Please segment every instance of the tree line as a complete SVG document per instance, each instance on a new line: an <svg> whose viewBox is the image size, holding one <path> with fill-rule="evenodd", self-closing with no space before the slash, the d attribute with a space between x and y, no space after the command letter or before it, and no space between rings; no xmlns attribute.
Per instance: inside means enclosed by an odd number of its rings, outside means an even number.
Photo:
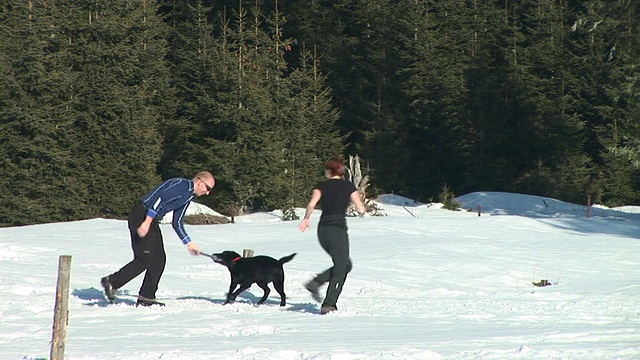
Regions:
<svg viewBox="0 0 640 360"><path fill-rule="evenodd" d="M638 202L639 132L639 3L629 0L525 0L521 1L437 0L287 0L219 1L205 0L1 0L0 13L0 227L100 217L124 218L135 200L162 179L191 175L204 168L213 172L218 181L213 195L202 201L225 214L303 206L314 184L322 179L322 162L332 156L360 155L370 177L373 192L392 192L428 202L445 187L458 194L484 190L523 192L582 203L587 195L610 206Z"/></svg>

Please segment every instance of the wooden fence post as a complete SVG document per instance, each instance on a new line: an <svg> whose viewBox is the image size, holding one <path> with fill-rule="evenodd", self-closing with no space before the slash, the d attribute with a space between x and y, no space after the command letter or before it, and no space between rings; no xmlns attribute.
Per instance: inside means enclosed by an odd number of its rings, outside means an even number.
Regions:
<svg viewBox="0 0 640 360"><path fill-rule="evenodd" d="M57 281L56 298L54 310L53 329L50 356L50 360L63 360L65 347L66 333L66 329L68 322L68 304L69 292L71 255L61 255L59 259L58 274Z"/></svg>
<svg viewBox="0 0 640 360"><path fill-rule="evenodd" d="M587 218L590 218L591 208L591 195L588 195L587 198Z"/></svg>
<svg viewBox="0 0 640 360"><path fill-rule="evenodd" d="M254 253L254 250L248 249L244 249L243 252L243 257L253 257Z"/></svg>

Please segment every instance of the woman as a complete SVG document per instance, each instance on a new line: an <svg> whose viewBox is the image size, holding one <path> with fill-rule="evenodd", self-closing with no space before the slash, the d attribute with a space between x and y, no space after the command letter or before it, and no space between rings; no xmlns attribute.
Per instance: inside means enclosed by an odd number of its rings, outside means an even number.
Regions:
<svg viewBox="0 0 640 360"><path fill-rule="evenodd" d="M322 301L321 314L337 310L336 304L343 287L347 274L352 270L352 264L349 255L349 242L345 214L350 201L354 203L359 214L363 216L365 212L365 208L358 191L352 183L343 179L345 167L341 161L333 159L324 163L326 180L317 185L313 190L312 196L307 206L304 218L299 226L300 231L305 232L309 226L309 219L315 207L320 200L322 201L322 211L317 230L320 245L332 258L333 266L321 273L305 284L305 288L310 292L316 301ZM318 291L319 287L328 282L330 282L323 302Z"/></svg>

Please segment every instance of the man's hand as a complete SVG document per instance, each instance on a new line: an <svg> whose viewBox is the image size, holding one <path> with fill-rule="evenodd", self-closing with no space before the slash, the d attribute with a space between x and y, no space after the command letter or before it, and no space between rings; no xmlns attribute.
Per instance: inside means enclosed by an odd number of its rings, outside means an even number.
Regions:
<svg viewBox="0 0 640 360"><path fill-rule="evenodd" d="M192 241L188 243L187 244L187 248L190 254L193 255L199 255L200 253L200 251L197 245Z"/></svg>
<svg viewBox="0 0 640 360"><path fill-rule="evenodd" d="M139 238L144 238L148 233L150 228L151 222L152 224L153 219L149 217L147 217L143 223L137 228L137 234L141 237Z"/></svg>
<svg viewBox="0 0 640 360"><path fill-rule="evenodd" d="M301 232L305 232L309 226L309 219L303 219L299 226L299 229Z"/></svg>

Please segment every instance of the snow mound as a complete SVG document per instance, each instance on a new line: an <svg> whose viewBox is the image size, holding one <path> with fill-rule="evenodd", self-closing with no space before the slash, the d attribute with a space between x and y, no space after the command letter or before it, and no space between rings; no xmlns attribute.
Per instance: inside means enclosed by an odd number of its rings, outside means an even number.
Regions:
<svg viewBox="0 0 640 360"><path fill-rule="evenodd" d="M587 208L586 199L583 205L566 202L551 198L534 195L502 192L474 192L456 198L463 208L477 210L479 205L483 213L494 215L509 215L524 216L534 218L583 218L587 216ZM605 206L595 204L591 206L590 217L597 218L623 219L630 220L640 220L640 214L627 211L621 211L621 209L612 209Z"/></svg>
<svg viewBox="0 0 640 360"><path fill-rule="evenodd" d="M409 198L394 194L383 194L379 196L373 201L381 204L401 206L415 206L424 205L424 204Z"/></svg>

